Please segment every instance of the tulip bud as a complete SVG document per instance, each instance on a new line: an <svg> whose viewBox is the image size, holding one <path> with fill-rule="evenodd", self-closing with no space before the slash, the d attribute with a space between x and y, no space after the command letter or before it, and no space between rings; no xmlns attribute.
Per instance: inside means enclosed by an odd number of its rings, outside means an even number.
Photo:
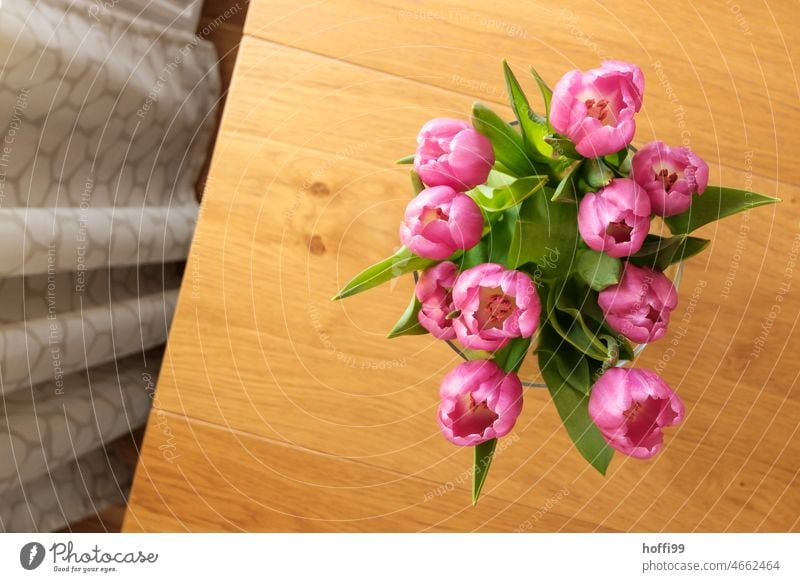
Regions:
<svg viewBox="0 0 800 582"><path fill-rule="evenodd" d="M470 197L447 186L437 186L425 189L409 202L406 208L403 224L400 229L400 236L402 243L418 256L436 260L445 259L459 249L469 249L478 243L482 235L484 223L483 216L478 206Z"/></svg>
<svg viewBox="0 0 800 582"><path fill-rule="evenodd" d="M648 370L636 369L610 368L592 386L588 407L589 415L611 447L627 455L641 459L648 459L657 454L663 445L662 428L677 425L683 420L685 409L680 399L657 373Z"/></svg>
<svg viewBox="0 0 800 582"><path fill-rule="evenodd" d="M556 84L551 101L550 122L554 129L572 140L578 153L587 158L599 157L617 152L630 144L635 132L634 114L640 110L643 98L644 82L642 71L638 66L620 61L604 61L601 67L584 72L577 70L570 71Z"/></svg>
<svg viewBox="0 0 800 582"><path fill-rule="evenodd" d="M518 376L512 372L506 373L491 360L477 360L461 363L445 377L441 385L440 394L441 401L438 412L438 422L445 437L454 444L464 446L474 446L491 439L504 436L511 431L522 408L522 387Z"/></svg>
<svg viewBox="0 0 800 582"><path fill-rule="evenodd" d="M677 291L670 280L662 272L626 263L618 284L606 288L599 293L598 303L604 314L606 321L613 329L634 342L643 343L655 341L663 337L666 332L671 311L678 305Z"/></svg>
<svg viewBox="0 0 800 582"><path fill-rule="evenodd" d="M452 319L447 317L454 311L451 291L458 273L458 268L454 263L445 261L427 269L420 276L415 289L415 294L421 305L418 317L419 323L437 339L450 340L455 338L455 331L452 325Z"/></svg>
<svg viewBox="0 0 800 582"><path fill-rule="evenodd" d="M581 201L578 214L578 226L582 238L591 249L604 252L612 257L624 257L636 253L641 247L648 233L650 224L650 201L645 191L631 179L614 179L605 187L595 192L588 192Z"/></svg>
<svg viewBox="0 0 800 582"><path fill-rule="evenodd" d="M499 264L485 263L462 272L457 279L453 291L453 306L461 312L453 324L458 339L467 348L491 351L501 349L514 337L531 337L538 327L541 308L540 301L535 287L529 276L519 271L506 269Z"/></svg>
<svg viewBox="0 0 800 582"><path fill-rule="evenodd" d="M464 121L444 118L437 118L425 123L417 137L417 147L414 163L414 169L426 186L449 186L458 191L466 191L485 182L494 163L494 154L491 141Z"/></svg>
<svg viewBox="0 0 800 582"><path fill-rule="evenodd" d="M671 147L659 141L654 141L647 144L635 154L632 160L632 177L648 193L653 213L662 216L670 216L682 213L689 209L693 194L702 194L707 186L709 167L703 160L687 147Z"/></svg>

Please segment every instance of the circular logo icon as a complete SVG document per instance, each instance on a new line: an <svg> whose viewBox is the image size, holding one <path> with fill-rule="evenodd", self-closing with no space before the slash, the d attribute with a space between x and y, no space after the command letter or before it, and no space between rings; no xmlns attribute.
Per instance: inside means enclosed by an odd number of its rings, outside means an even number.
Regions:
<svg viewBox="0 0 800 582"><path fill-rule="evenodd" d="M45 557L45 549L43 545L37 542L29 542L23 546L20 552L20 562L23 568L27 570L32 570L41 565Z"/></svg>

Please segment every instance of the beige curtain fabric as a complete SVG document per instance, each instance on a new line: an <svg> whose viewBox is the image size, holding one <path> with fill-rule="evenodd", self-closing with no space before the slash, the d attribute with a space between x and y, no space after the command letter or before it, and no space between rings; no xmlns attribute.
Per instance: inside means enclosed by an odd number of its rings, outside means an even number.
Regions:
<svg viewBox="0 0 800 582"><path fill-rule="evenodd" d="M175 304L183 259L187 254L197 214L194 188L206 159L216 117L215 108L220 92L214 47L194 35L201 2L173 0L117 0L110 2L71 0L2 0L0 15L0 355L0 531L51 530L124 498L131 476L106 448L110 441L144 424L152 396L152 385L144 378L155 378Z"/></svg>
<svg viewBox="0 0 800 582"><path fill-rule="evenodd" d="M88 515L93 515L111 506L125 501L132 475L130 470L113 452L97 449L79 458L58 466L46 475L0 495L0 531L10 532L31 531L52 531L57 530Z"/></svg>
<svg viewBox="0 0 800 582"><path fill-rule="evenodd" d="M46 382L38 384L31 391L19 390L4 399L4 418L0 420L0 433L6 435L11 444L0 449L0 495L46 475L59 460L79 458L98 448L98 444L110 442L140 426L145 420L153 394L153 387L146 359L158 364L163 353L155 350L144 358L140 354L90 369L87 380L87 371L66 375L63 380L59 397L52 397L57 388Z"/></svg>

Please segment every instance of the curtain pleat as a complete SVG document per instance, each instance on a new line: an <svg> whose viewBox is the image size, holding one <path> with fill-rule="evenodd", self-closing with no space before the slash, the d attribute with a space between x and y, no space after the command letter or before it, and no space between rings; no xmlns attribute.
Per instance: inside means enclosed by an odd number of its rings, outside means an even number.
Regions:
<svg viewBox="0 0 800 582"><path fill-rule="evenodd" d="M33 276L0 278L0 326L22 320L27 321L45 317L54 311L60 314L133 298L180 287L182 269L176 264L151 264L139 266L105 268L84 272L60 272L51 277L45 274ZM53 292L48 294L48 286Z"/></svg>
<svg viewBox="0 0 800 582"><path fill-rule="evenodd" d="M0 448L0 494L33 480L75 460L94 449L101 443L107 443L140 426L146 418L162 353L154 352L135 356L65 376L61 390L57 390L48 382L35 386L29 390L20 390L4 398L5 415L0 420L0 435L9 446Z"/></svg>
<svg viewBox="0 0 800 582"><path fill-rule="evenodd" d="M193 200L195 182L205 160L205 150L213 130L214 106L219 93L219 81L215 65L217 59L213 46L185 30L155 24L114 7L130 2L98 3L76 0L3 0L0 12L0 63L4 63L0 88L0 127L12 128L9 159L3 191L3 207L50 207L171 205Z"/></svg>
<svg viewBox="0 0 800 582"><path fill-rule="evenodd" d="M2 0L0 19L0 233L0 530L51 530L96 509L93 505L123 500L130 476L108 460L103 445L145 422L160 356L152 351L165 343L198 211L195 192L214 131L220 87L215 48L194 33L201 4L199 0L117 0L108 3L83 0Z"/></svg>
<svg viewBox="0 0 800 582"><path fill-rule="evenodd" d="M186 257L194 228L198 208L195 202L178 206L162 207L81 208L17 208L0 210L0 238L4 243L0 248L0 274L5 276L51 274L58 272L97 269L109 265L124 266L175 261Z"/></svg>
<svg viewBox="0 0 800 582"><path fill-rule="evenodd" d="M124 503L132 478L131 470L111 451L107 451L101 447L76 460L61 466L50 473L3 493L0 497L0 532L40 531L44 532L57 530L88 515L97 513L113 505Z"/></svg>
<svg viewBox="0 0 800 582"><path fill-rule="evenodd" d="M6 325L0 328L0 392L8 394L32 384L49 381L56 390L64 376L75 371L95 366L161 345L166 341L168 328L177 298L178 290L169 290L162 293L156 293L87 309L68 312L53 319L47 317Z"/></svg>

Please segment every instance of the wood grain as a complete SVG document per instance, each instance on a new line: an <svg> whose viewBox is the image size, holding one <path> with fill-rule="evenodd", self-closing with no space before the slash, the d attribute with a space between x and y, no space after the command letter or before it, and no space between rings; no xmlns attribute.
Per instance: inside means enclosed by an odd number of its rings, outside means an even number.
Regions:
<svg viewBox="0 0 800 582"><path fill-rule="evenodd" d="M126 524L127 530L532 530L537 531L798 530L800 451L796 323L800 304L795 288L800 232L797 209L797 82L787 48L799 39L787 23L788 3L746 13L757 47L735 22L688 3L659 16L648 4L628 3L612 17L598 4L582 3L563 16L555 3L520 6L512 17L487 3L427 4L410 17L390 2L325 2L307 6L273 0L251 2L233 81L171 335ZM617 456L606 479L594 474L572 447L546 394L531 389L513 439L495 462L479 509L469 509L464 473L470 466L470 451L452 447L439 436L434 420L438 382L458 360L447 347L427 336L387 341L384 336L407 302L412 283L407 279L337 304L328 300L352 274L396 248L398 220L409 193L407 171L390 163L412 150L418 126L433 115L466 116L475 97L492 102L507 117L499 60L507 55L516 69L531 63L553 81L569 66L595 64L598 50L582 40L577 27L586 27L602 51L646 64L658 59L686 113L683 128L653 66L645 69L649 87L636 141L653 135L677 143L688 126L692 144L711 164L713 182L781 195L785 202L705 227L700 233L715 240L710 250L687 264L669 337L648 347L638 365L657 369L685 399L690 414L658 458L646 464ZM421 491L435 491L459 483L434 503L417 503ZM363 488L360 493L329 497L326 486ZM181 462L172 464L163 455L172 445L181 450Z"/></svg>
<svg viewBox="0 0 800 582"><path fill-rule="evenodd" d="M459 1L400 3L393 0L366 2L357 0L313 1L280 0L256 3L246 27L246 34L315 52L496 103L507 103L499 63L505 57L529 83L532 98L539 103L532 79L523 72L532 65L553 84L568 68L591 68L604 58L628 59L641 65L648 79L645 106L638 118L639 140L645 141L657 133L661 140L681 141L682 134L712 162L720 160L741 168L747 150L757 150L754 171L774 180L777 160L789 162L800 141L797 131L780 120L796 117L798 79L791 53L798 36L791 22L798 9L792 2L755 2L739 8L740 20L729 2L671 2L668 10L658 3L625 0L569 3L550 1L526 3L512 10L505 2L465 2ZM796 184L800 172L794 164L781 165L780 179Z"/></svg>
<svg viewBox="0 0 800 582"><path fill-rule="evenodd" d="M421 530L462 531L466 529L508 531L520 527L520 515L527 519L537 513L537 509L487 496L476 509L470 505L467 480L446 485L300 448L168 413L163 420L171 426L175 440L175 456L148 455L142 459L141 466L153 478L139 482L126 522L127 531L339 531L343 529L358 531L417 531ZM566 518L556 507L537 516L538 528L558 528ZM593 525L575 520L570 529L580 531ZM188 505L194 509L187 517L175 510Z"/></svg>

